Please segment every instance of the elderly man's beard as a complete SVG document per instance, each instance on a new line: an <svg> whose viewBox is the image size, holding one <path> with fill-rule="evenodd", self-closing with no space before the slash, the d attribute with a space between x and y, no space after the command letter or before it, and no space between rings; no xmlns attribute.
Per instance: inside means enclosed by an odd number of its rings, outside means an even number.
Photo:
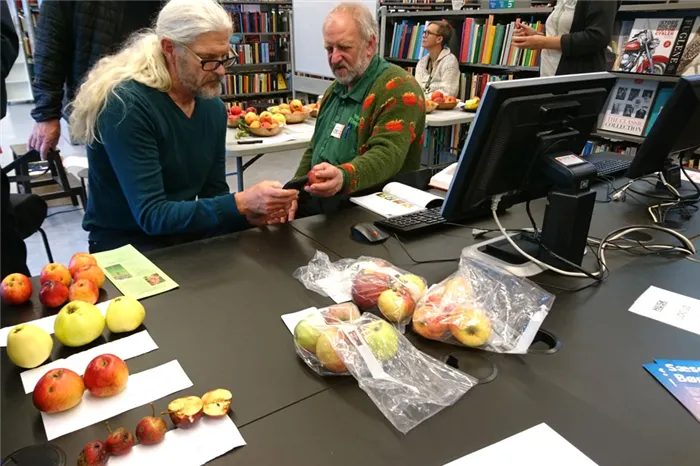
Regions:
<svg viewBox="0 0 700 466"><path fill-rule="evenodd" d="M347 62L343 61L335 65L331 65L332 72L340 84L347 85L355 83L363 76L370 64L373 56L368 57L361 57L353 68ZM341 68L345 68L346 72L344 76L338 76L337 70Z"/></svg>
<svg viewBox="0 0 700 466"><path fill-rule="evenodd" d="M211 77L207 76L207 79L201 82L198 76L199 72L189 70L185 61L184 57L176 56L176 69L179 81L187 90L191 92L193 96L209 99L217 97L221 95L221 78L217 75L212 73Z"/></svg>

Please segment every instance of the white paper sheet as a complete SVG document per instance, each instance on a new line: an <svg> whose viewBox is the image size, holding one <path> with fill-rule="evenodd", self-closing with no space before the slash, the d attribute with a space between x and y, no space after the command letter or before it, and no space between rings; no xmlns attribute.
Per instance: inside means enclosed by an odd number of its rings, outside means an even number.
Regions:
<svg viewBox="0 0 700 466"><path fill-rule="evenodd" d="M167 432L164 441L155 445L136 445L128 455L117 457L110 457L109 466L130 465L179 465L196 466L203 465L235 448L246 445L246 443L232 420L227 416L220 418L209 418L204 415L196 425L188 429L174 429Z"/></svg>
<svg viewBox="0 0 700 466"><path fill-rule="evenodd" d="M546 424L542 423L464 457L454 460L444 466L469 466L500 465L535 466L540 466L544 464L574 466L598 466L594 462Z"/></svg>
<svg viewBox="0 0 700 466"><path fill-rule="evenodd" d="M135 334L110 342L104 344L76 354L64 359L60 359L38 367L24 371L20 374L25 393L31 393L39 379L48 371L55 368L66 368L75 372L80 375L83 375L85 369L92 359L103 354L113 354L124 360L129 359L155 350L159 348L146 329Z"/></svg>
<svg viewBox="0 0 700 466"><path fill-rule="evenodd" d="M191 387L192 383L176 359L157 367L138 373L130 375L125 390L113 397L101 398L93 397L86 391L81 402L73 408L64 412L49 414L41 413L47 438L50 441L64 435L105 420L127 411L154 401L181 390ZM143 408L144 416L150 415L150 408Z"/></svg>
<svg viewBox="0 0 700 466"><path fill-rule="evenodd" d="M690 332L700 335L700 300L659 288L651 285L634 303L629 309L629 311Z"/></svg>
<svg viewBox="0 0 700 466"><path fill-rule="evenodd" d="M315 307L312 307L296 312L280 316L292 335L296 326L300 321L310 316L315 314L322 318L320 315L319 310Z"/></svg>
<svg viewBox="0 0 700 466"><path fill-rule="evenodd" d="M56 318L56 314L39 319L27 322L26 322L37 326L47 331L50 335L54 333L54 322ZM10 331L14 326L0 328L0 347L7 347L7 338ZM97 308L102 312L103 316L106 315L107 308L111 300L110 300L96 304Z"/></svg>
<svg viewBox="0 0 700 466"><path fill-rule="evenodd" d="M352 300L351 282L349 277L344 276L342 272L316 281L316 284L323 289L330 298L337 303L344 303Z"/></svg>

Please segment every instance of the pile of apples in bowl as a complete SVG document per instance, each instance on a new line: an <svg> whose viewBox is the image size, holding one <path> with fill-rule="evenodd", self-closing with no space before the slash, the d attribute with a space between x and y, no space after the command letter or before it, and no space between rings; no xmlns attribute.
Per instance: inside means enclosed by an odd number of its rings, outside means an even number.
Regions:
<svg viewBox="0 0 700 466"><path fill-rule="evenodd" d="M434 91L431 95L429 100L426 101L426 110L430 109L447 110L451 110L455 108L458 102L456 98L452 96L446 96L440 91ZM428 113L433 110L429 110Z"/></svg>

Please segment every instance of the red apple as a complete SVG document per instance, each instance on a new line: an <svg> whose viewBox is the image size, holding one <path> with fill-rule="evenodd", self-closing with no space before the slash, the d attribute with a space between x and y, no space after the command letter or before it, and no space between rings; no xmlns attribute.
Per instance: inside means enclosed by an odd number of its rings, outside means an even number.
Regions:
<svg viewBox="0 0 700 466"><path fill-rule="evenodd" d="M440 91L434 91L431 95L430 100L435 101L439 98L444 98L444 94Z"/></svg>
<svg viewBox="0 0 700 466"><path fill-rule="evenodd" d="M167 426L164 420L159 417L155 417L155 406L151 402L152 416L147 416L141 419L137 425L135 433L137 438L142 445L151 445L160 443L164 438L167 431Z"/></svg>
<svg viewBox="0 0 700 466"><path fill-rule="evenodd" d="M308 173L309 182L308 180L307 186L322 182L323 180L317 177L316 172L312 170Z"/></svg>
<svg viewBox="0 0 700 466"><path fill-rule="evenodd" d="M230 114L233 115L240 115L242 112L242 108L236 105L233 105L230 109Z"/></svg>
<svg viewBox="0 0 700 466"><path fill-rule="evenodd" d="M103 271L98 265L94 264L89 264L79 268L73 275L74 279L77 281L82 279L86 279L90 280L94 282L98 289L102 287L105 280L105 276Z"/></svg>
<svg viewBox="0 0 700 466"><path fill-rule="evenodd" d="M70 409L80 403L85 390L85 386L82 378L76 373L68 369L59 368L48 371L37 383L32 393L33 403L36 408L45 413L56 413Z"/></svg>
<svg viewBox="0 0 700 466"><path fill-rule="evenodd" d="M132 450L134 443L134 436L125 428L121 427L114 431L111 430L108 422L105 423L110 434L106 441L106 447L109 454L116 456L124 455L128 453Z"/></svg>
<svg viewBox="0 0 700 466"><path fill-rule="evenodd" d="M397 323L402 322L407 322L410 318L415 308L415 301L409 291L400 287L399 288L386 290L379 295L377 304L381 313L391 322Z"/></svg>
<svg viewBox="0 0 700 466"><path fill-rule="evenodd" d="M417 308L414 313L412 319L412 323L414 331L425 338L436 340L440 340L448 329L447 316L442 313L439 308L429 305L424 305Z"/></svg>
<svg viewBox="0 0 700 466"><path fill-rule="evenodd" d="M202 414L203 410L203 401L199 397L193 396L189 396L174 400L168 404L168 413L173 424L179 428L188 428L192 426L198 421Z"/></svg>
<svg viewBox="0 0 700 466"><path fill-rule="evenodd" d="M368 309L376 306L380 295L385 291L390 288L391 282L388 276L384 274L368 272L370 273L359 273L354 279L352 285L352 300L362 309Z"/></svg>
<svg viewBox="0 0 700 466"><path fill-rule="evenodd" d="M246 114L250 112L257 114L257 110L253 107L248 107L245 111Z"/></svg>
<svg viewBox="0 0 700 466"><path fill-rule="evenodd" d="M104 442L100 441L94 441L87 444L80 453L77 463L78 466L102 466L107 465L110 455Z"/></svg>
<svg viewBox="0 0 700 466"><path fill-rule="evenodd" d="M230 391L225 389L215 389L204 394L202 398L204 414L209 417L222 417L227 414L232 401L232 395Z"/></svg>
<svg viewBox="0 0 700 466"><path fill-rule="evenodd" d="M72 277L70 272L67 267L61 264L57 263L50 263L45 266L41 271L40 276L40 282L42 285L46 282L50 280L59 282L63 283L66 287L70 286L72 281Z"/></svg>
<svg viewBox="0 0 700 466"><path fill-rule="evenodd" d="M2 297L8 304L15 305L23 304L30 299L32 292L32 285L30 279L26 276L20 273L14 273L5 277L0 285L0 293Z"/></svg>
<svg viewBox="0 0 700 466"><path fill-rule="evenodd" d="M99 290L95 284L95 283L87 279L81 279L72 284L69 290L69 301L83 301L94 305L97 301L99 296Z"/></svg>
<svg viewBox="0 0 700 466"><path fill-rule="evenodd" d="M349 303L336 304L329 307L324 313L324 317L328 318L330 324L335 320L346 321L351 322L360 318L361 314L357 306L353 303Z"/></svg>
<svg viewBox="0 0 700 466"><path fill-rule="evenodd" d="M82 252L73 255L70 260L68 268L71 274L74 275L77 270L81 267L85 265L92 264L97 264L96 259L91 254Z"/></svg>
<svg viewBox="0 0 700 466"><path fill-rule="evenodd" d="M51 308L62 306L68 299L69 295L69 289L65 284L59 281L48 280L42 284L39 294L39 299L44 306Z"/></svg>
<svg viewBox="0 0 700 466"><path fill-rule="evenodd" d="M83 377L86 389L95 397L108 397L113 396L123 391L126 386L129 375L128 367L124 361L118 357L112 354L104 354L94 358L88 365L84 373Z"/></svg>

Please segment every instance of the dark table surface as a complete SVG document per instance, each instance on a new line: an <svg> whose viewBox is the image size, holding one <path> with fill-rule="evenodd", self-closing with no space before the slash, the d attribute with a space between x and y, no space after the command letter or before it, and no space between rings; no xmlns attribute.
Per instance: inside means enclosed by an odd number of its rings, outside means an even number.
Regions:
<svg viewBox="0 0 700 466"><path fill-rule="evenodd" d="M352 378L318 378L295 356L290 335L279 315L308 307L328 305L331 301L307 290L291 276L296 268L307 263L318 248L332 257L379 256L437 283L455 270L456 262L414 264L395 238L380 246L359 245L348 237L351 224L376 219L374 215L357 207L338 215L297 220L290 226L258 230L158 251L148 256L180 285L179 289L144 300L147 313L145 324L160 349L127 362L134 373L177 358L194 384L181 394L201 394L213 388L227 387L234 395L232 416L248 444L216 460L213 464L409 464L440 465L545 421L600 465L673 465L698 464L700 424L640 366L657 358L698 359L700 340L697 336L627 312L631 303L651 284L699 298L697 283L698 265L689 261L608 253L612 276L603 284L577 294L560 294L543 326L559 338L562 348L554 354L498 355L463 349L407 335L419 349L440 359L452 354L464 370L478 376L498 369L495 381L475 387L461 400L405 435L393 428ZM0 356L2 375L2 456L25 445L46 441L42 423L29 395L23 393L17 370L2 349ZM414 259L457 258L464 246L475 243L468 228L455 228L404 242ZM601 236L623 224L649 223L647 212L632 204L598 204L590 235ZM53 441L67 452L71 465L84 443L107 436L99 423ZM37 304L3 313L3 326L41 317L46 311ZM132 428L147 411L143 406L115 417L110 424ZM521 205L502 218L505 226L515 228L530 226ZM700 221L696 215L685 233L692 235L700 231ZM534 217L541 218L544 202L534 202ZM104 298L119 295L110 284L105 284ZM485 218L474 225L491 228L493 223ZM179 392L157 403L160 409Z"/></svg>

